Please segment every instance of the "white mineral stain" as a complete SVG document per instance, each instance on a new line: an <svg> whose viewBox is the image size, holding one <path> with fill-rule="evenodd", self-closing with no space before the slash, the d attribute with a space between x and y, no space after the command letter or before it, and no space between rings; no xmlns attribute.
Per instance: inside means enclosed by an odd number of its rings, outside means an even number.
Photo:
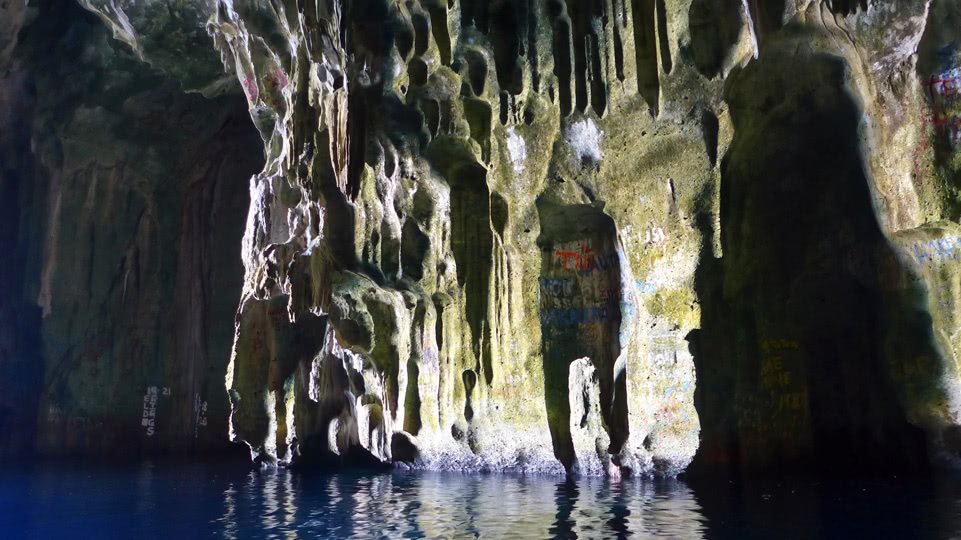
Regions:
<svg viewBox="0 0 961 540"><path fill-rule="evenodd" d="M588 118L574 123L565 132L565 140L572 149L579 159L589 158L594 161L600 161L603 156L600 147L601 141L603 134L592 120Z"/></svg>
<svg viewBox="0 0 961 540"><path fill-rule="evenodd" d="M516 173L522 173L525 169L525 161L527 156L526 149L526 143L522 136L516 134L514 128L512 127L507 130L508 135L507 142L507 147L513 164L513 168Z"/></svg>

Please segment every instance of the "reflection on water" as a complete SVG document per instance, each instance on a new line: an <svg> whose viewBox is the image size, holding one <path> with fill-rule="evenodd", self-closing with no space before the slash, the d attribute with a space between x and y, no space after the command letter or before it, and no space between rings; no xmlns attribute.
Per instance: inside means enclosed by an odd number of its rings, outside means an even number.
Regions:
<svg viewBox="0 0 961 540"><path fill-rule="evenodd" d="M747 487L726 482L693 490L681 481L581 479L570 481L556 477L414 473L354 473L332 474L261 471L192 465L146 465L138 467L39 467L0 471L0 538L102 538L106 539L179 538L263 539L394 538L672 538L683 539L888 538L961 539L961 492L956 479L939 483L908 482L825 484L809 480Z"/></svg>
<svg viewBox="0 0 961 540"><path fill-rule="evenodd" d="M246 497L238 499L231 484L225 489L223 499L226 510L220 520L223 538L625 538L630 537L703 538L702 516L690 490L680 482L611 482L601 479L584 479L574 482L556 478L497 475L470 475L419 473L314 475L274 471L249 474Z"/></svg>

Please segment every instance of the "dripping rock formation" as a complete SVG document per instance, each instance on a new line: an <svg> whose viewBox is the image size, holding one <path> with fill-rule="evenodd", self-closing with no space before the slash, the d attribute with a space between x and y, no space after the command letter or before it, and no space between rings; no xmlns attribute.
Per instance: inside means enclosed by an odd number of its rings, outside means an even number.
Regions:
<svg viewBox="0 0 961 540"><path fill-rule="evenodd" d="M225 451L242 442L257 463L291 465L399 462L415 468L599 474L675 474L688 467L760 470L771 467L918 468L961 464L961 4L947 0L270 0L42 1L0 4L0 247L0 453L109 454Z"/></svg>

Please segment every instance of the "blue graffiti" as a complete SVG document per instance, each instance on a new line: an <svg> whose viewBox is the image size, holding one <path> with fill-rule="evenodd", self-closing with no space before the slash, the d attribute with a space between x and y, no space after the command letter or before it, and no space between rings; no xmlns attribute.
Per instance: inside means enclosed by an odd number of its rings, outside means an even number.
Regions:
<svg viewBox="0 0 961 540"><path fill-rule="evenodd" d="M540 287L542 294L559 297L568 297L572 296L572 283L570 279L562 278L552 278L540 277Z"/></svg>
<svg viewBox="0 0 961 540"><path fill-rule="evenodd" d="M609 316L608 306L603 306L565 308L561 308L541 311L540 316L541 322L545 324L550 324L550 323L562 325L567 324L575 324L586 325L594 322L598 322L602 323L607 321Z"/></svg>
<svg viewBox="0 0 961 540"><path fill-rule="evenodd" d="M914 251L919 263L923 264L934 260L933 254L937 256L939 260L952 259L956 260L961 258L961 250L956 248L961 248L961 237L957 237L953 240L949 238L944 238L927 242L927 247L931 250L930 254L926 248L924 242L914 244Z"/></svg>
<svg viewBox="0 0 961 540"><path fill-rule="evenodd" d="M669 387L665 389L665 395L669 396L676 392L678 393L685 392L689 389L691 385L691 381L685 381L684 383L675 386Z"/></svg>
<svg viewBox="0 0 961 540"><path fill-rule="evenodd" d="M616 268L619 258L619 253L615 252L604 256L590 256L584 268L579 270L580 275L589 275L596 269L603 271Z"/></svg>
<svg viewBox="0 0 961 540"><path fill-rule="evenodd" d="M651 293L657 291L657 286L653 283L648 281L640 280L635 280L635 286L639 292L646 293Z"/></svg>

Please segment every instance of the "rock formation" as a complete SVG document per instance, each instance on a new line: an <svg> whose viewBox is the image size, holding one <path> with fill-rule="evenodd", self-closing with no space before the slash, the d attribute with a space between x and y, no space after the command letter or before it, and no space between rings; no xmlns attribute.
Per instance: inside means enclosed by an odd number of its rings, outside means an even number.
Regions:
<svg viewBox="0 0 961 540"><path fill-rule="evenodd" d="M0 262L6 289L31 301L0 304L0 316L26 327L2 337L4 373L42 364L37 392L25 388L10 416L39 407L36 441L46 453L157 437L165 448L182 448L198 434L221 430L263 463L396 461L423 468L627 474L676 473L691 463L748 468L821 465L879 468L954 463L961 448L961 389L958 367L961 230L958 196L961 107L961 5L945 0L327 0L320 2L224 0L78 1L105 25L67 21L50 8L3 8L1 119L21 130L0 140L5 193L20 193L3 218L22 232L0 237L6 253L28 250L21 258ZM263 143L264 168L250 177L257 160L236 109L240 92ZM93 427L71 427L69 410L84 411ZM54 88L64 76L85 74L78 89ZM246 226L232 213L250 194ZM154 434L141 423L159 401ZM59 39L52 55L39 41L44 32ZM233 339L220 333L236 308Z"/></svg>

